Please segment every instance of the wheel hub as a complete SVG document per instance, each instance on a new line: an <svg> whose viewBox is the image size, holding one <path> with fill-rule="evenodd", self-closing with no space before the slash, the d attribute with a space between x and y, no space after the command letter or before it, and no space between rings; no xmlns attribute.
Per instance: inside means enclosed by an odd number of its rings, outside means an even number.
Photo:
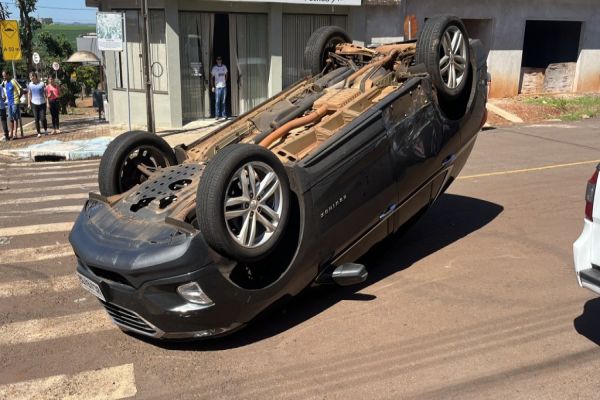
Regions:
<svg viewBox="0 0 600 400"><path fill-rule="evenodd" d="M264 162L254 161L243 165L239 170L234 173L228 185L224 208L224 216L229 235L240 245L247 248L254 248L264 244L270 239L277 228L282 214L282 199L283 193L279 179L273 169Z"/></svg>

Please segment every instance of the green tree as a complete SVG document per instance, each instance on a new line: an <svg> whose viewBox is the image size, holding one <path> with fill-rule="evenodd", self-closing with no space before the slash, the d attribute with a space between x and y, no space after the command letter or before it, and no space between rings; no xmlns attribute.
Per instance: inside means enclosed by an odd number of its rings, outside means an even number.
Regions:
<svg viewBox="0 0 600 400"><path fill-rule="evenodd" d="M96 89L100 81L98 67L92 66L87 66L83 65L85 66L80 66L75 69L77 76L77 82L84 85L86 94L89 95Z"/></svg>
<svg viewBox="0 0 600 400"><path fill-rule="evenodd" d="M10 13L5 3L1 2L0 3L0 20L4 20L9 19L11 14ZM0 63L0 70L2 70L6 69L7 65L2 55ZM1 54L1 46L0 48L0 56Z"/></svg>
<svg viewBox="0 0 600 400"><path fill-rule="evenodd" d="M37 0L17 0L17 6L19 7L20 21L20 31L22 43L23 54L26 60L27 71L33 70L33 63L32 59L33 49L33 39L34 31L42 27L38 20L32 15L36 8Z"/></svg>
<svg viewBox="0 0 600 400"><path fill-rule="evenodd" d="M2 2L0 2L0 20L5 20L10 18L10 13L8 10L7 6Z"/></svg>
<svg viewBox="0 0 600 400"><path fill-rule="evenodd" d="M61 63L61 69L56 73L51 67L53 60L58 62L67 58L74 52L71 44L64 35L54 35L49 32L42 32L38 35L39 49L43 59L47 60L45 74L46 76L56 74L60 83L61 97L61 104L62 112L66 113L67 106L74 107L76 106L75 102L77 95L81 90L80 85L75 81L71 80L71 76L75 69L75 65L68 63Z"/></svg>

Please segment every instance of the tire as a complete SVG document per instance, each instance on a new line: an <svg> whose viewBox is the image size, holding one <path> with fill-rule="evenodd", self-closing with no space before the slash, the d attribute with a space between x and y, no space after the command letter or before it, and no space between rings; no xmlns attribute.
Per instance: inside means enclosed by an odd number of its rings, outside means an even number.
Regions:
<svg viewBox="0 0 600 400"><path fill-rule="evenodd" d="M255 262L267 256L277 245L287 225L290 203L290 192L287 174L280 160L270 151L260 146L252 144L232 144L219 151L208 163L202 176L197 190L196 209L198 225L208 245L224 256L243 262ZM251 169L258 178L255 185L256 193L252 193L251 184L249 179ZM270 172L273 174L264 188L260 187ZM269 230L263 220L271 225ZM274 218L272 214L278 215L278 220ZM248 188L243 191L242 186Z"/></svg>
<svg viewBox="0 0 600 400"><path fill-rule="evenodd" d="M415 59L417 64L424 64L427 71L430 75L439 95L449 101L459 97L467 85L470 69L470 49L468 37L464 24L459 18L452 16L437 16L427 20L421 32L417 42ZM451 46L454 38L460 47ZM451 76L452 71L454 72L454 80Z"/></svg>
<svg viewBox="0 0 600 400"><path fill-rule="evenodd" d="M348 35L342 28L335 26L324 26L314 31L307 42L304 53L304 65L305 69L309 70L311 75L316 75L322 72L326 65L327 56L329 52L334 52L337 44L351 42L351 41Z"/></svg>
<svg viewBox="0 0 600 400"><path fill-rule="evenodd" d="M100 193L104 196L110 196L122 193L141 183L148 177L138 169L137 165L142 164L149 169L153 170L177 164L174 151L165 140L156 135L141 131L130 131L120 135L111 142L106 149L101 159L98 178Z"/></svg>

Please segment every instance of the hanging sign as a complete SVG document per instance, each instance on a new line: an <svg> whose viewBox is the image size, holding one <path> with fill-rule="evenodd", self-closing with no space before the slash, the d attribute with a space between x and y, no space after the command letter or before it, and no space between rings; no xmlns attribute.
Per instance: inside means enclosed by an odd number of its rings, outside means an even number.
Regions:
<svg viewBox="0 0 600 400"><path fill-rule="evenodd" d="M2 43L3 57L5 61L16 61L22 59L20 40L18 23L14 20L4 20L0 22L0 31Z"/></svg>
<svg viewBox="0 0 600 400"><path fill-rule="evenodd" d="M96 34L97 34L98 49L102 51L123 51L123 13L105 12L98 12L97 15Z"/></svg>

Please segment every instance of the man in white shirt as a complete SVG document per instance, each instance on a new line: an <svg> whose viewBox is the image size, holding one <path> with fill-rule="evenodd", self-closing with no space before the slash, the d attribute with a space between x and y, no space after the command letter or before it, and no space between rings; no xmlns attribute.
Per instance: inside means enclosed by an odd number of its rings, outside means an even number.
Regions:
<svg viewBox="0 0 600 400"><path fill-rule="evenodd" d="M226 119L226 107L225 103L226 99L227 91L226 85L228 73L228 69L222 62L221 56L217 56L216 61L216 65L213 66L211 72L211 84L213 93L215 93L215 115L217 120L222 118Z"/></svg>

